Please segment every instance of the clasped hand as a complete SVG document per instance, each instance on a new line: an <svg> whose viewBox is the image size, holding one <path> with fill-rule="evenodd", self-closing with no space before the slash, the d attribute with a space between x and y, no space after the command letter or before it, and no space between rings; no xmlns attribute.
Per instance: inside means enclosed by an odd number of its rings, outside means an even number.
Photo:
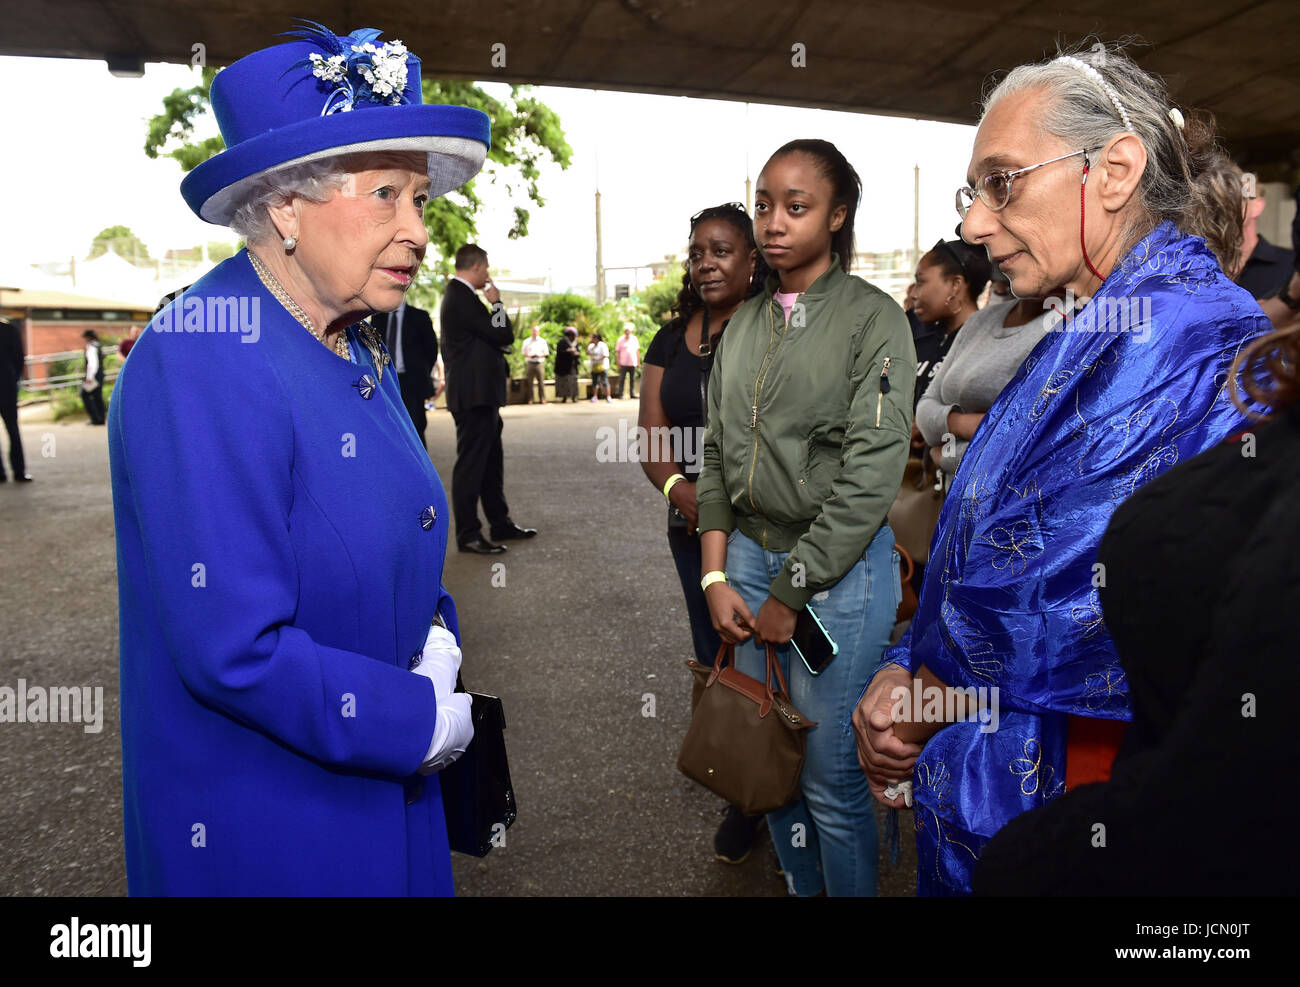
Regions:
<svg viewBox="0 0 1300 987"><path fill-rule="evenodd" d="M766 598L756 618L739 593L724 582L716 582L707 587L706 596L714 628L726 643L733 645L748 640L752 635L759 644L785 644L792 638L798 613L771 595Z"/></svg>
<svg viewBox="0 0 1300 987"><path fill-rule="evenodd" d="M894 808L904 808L905 800L901 794L894 798L885 798L884 790L899 781L911 779L915 763L923 748L920 744L906 742L896 735L893 711L901 700L910 709L913 675L898 665L886 665L873 677L851 718L858 749L858 760L867 778L872 795L884 805Z"/></svg>
<svg viewBox="0 0 1300 987"><path fill-rule="evenodd" d="M463 656L453 636L446 628L434 625L428 633L419 664L412 671L429 679L434 685L437 708L434 734L424 761L418 771L422 774L432 774L450 765L464 753L473 737L473 726L471 712L471 698L467 693L454 691Z"/></svg>

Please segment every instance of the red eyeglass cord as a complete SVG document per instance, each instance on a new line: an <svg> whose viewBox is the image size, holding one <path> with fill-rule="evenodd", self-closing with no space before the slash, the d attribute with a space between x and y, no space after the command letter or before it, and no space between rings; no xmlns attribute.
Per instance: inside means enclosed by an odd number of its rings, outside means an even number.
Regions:
<svg viewBox="0 0 1300 987"><path fill-rule="evenodd" d="M1105 282L1105 278L1095 267L1088 256L1084 234L1085 224L1085 198L1086 182L1090 168L1087 155L1085 154L1080 196L1081 207L1080 220L1080 242L1085 263L1092 274L1097 277L1100 281Z"/></svg>

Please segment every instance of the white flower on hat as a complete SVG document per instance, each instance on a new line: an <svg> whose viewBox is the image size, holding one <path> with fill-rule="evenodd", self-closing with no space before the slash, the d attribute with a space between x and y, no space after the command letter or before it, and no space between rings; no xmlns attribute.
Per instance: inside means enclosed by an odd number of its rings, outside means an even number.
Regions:
<svg viewBox="0 0 1300 987"><path fill-rule="evenodd" d="M358 67L361 74L377 96L386 97L401 93L406 88L408 73L406 60L407 49L399 40L385 44L372 54L371 66L362 65Z"/></svg>
<svg viewBox="0 0 1300 987"><path fill-rule="evenodd" d="M330 83L342 82L346 76L345 59L343 55L334 55L326 59L317 53L312 53L308 56L311 61L313 71L313 75Z"/></svg>

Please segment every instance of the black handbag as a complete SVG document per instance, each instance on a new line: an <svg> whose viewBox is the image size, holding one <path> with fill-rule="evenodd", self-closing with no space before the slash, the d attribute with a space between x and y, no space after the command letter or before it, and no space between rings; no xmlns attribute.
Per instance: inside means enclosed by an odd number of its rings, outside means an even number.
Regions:
<svg viewBox="0 0 1300 987"><path fill-rule="evenodd" d="M499 697L470 693L474 736L464 754L450 766L438 772L441 783L447 834L451 850L480 858L486 856L494 844L494 840L513 824L517 816L516 802L511 781L504 738L505 722L502 703Z"/></svg>

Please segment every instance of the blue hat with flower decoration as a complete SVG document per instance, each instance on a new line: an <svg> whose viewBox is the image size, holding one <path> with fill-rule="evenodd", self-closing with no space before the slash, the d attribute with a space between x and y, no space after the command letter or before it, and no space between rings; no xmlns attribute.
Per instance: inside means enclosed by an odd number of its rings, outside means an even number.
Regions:
<svg viewBox="0 0 1300 987"><path fill-rule="evenodd" d="M226 149L194 168L180 184L184 200L202 220L227 226L248 184L277 169L341 154L377 151L427 152L431 198L459 188L481 169L490 143L490 118L479 110L453 105L423 105L419 61L400 41L377 43L381 31L366 28L341 38L315 22L303 21L310 26L286 34L299 39L254 52L218 72L211 87L211 103Z"/></svg>

